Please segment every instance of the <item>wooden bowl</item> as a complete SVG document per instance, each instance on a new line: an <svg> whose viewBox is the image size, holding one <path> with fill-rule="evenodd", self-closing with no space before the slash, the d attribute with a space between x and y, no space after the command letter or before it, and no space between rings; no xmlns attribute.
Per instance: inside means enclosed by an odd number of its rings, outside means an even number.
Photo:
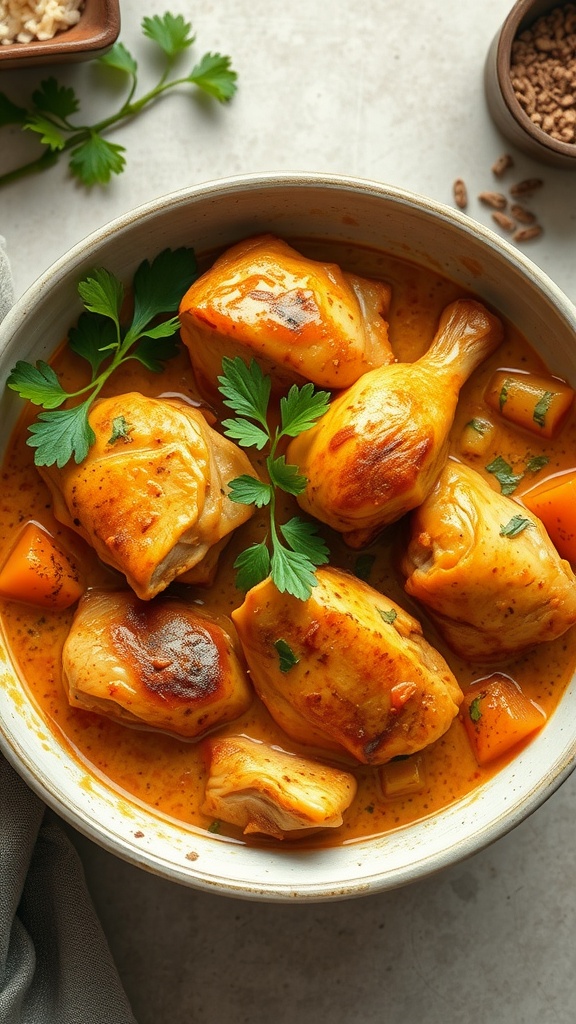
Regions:
<svg viewBox="0 0 576 1024"><path fill-rule="evenodd" d="M109 50L118 37L120 29L120 17L119 0L86 0L78 24L56 34L51 40L35 40L29 43L0 44L0 67L18 68L83 61L99 57Z"/></svg>
<svg viewBox="0 0 576 1024"><path fill-rule="evenodd" d="M512 44L517 35L527 29L539 18L557 7L563 7L562 0L517 0L493 41L488 53L484 71L485 93L489 110L496 125L505 137L520 150L539 161L566 169L576 169L576 143L563 142L553 138L532 121L519 102L515 94L510 73Z"/></svg>

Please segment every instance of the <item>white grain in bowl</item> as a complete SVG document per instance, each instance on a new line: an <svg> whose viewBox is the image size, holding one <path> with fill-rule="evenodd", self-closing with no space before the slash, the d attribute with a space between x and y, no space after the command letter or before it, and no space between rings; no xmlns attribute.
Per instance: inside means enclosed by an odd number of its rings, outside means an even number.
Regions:
<svg viewBox="0 0 576 1024"><path fill-rule="evenodd" d="M65 30L78 23L85 0L35 0L0 0L0 44L7 45L17 42L28 43L35 39L46 40L53 38L56 33Z"/></svg>

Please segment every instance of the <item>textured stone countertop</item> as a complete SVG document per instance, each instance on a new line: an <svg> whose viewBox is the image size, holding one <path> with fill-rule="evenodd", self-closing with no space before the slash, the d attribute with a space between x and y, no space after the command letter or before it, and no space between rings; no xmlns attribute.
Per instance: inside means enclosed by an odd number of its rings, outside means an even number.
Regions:
<svg viewBox="0 0 576 1024"><path fill-rule="evenodd" d="M248 903L180 887L129 865L77 836L91 890L139 1024L373 1024L572 1024L576 1017L576 777L572 776L536 813L499 842L465 862L408 888L354 901L303 906ZM151 75L139 26L142 14L185 13L198 33L194 54L214 49L231 55L239 76L239 93L227 109L194 102L185 94L170 96L116 133L115 140L126 146L127 170L108 187L87 193L69 180L64 164L4 187L0 195L0 232L6 239L18 297L58 257L88 233L145 201L187 185L232 174L280 170L325 171L377 179L451 204L454 179L464 178L471 196L468 213L491 227L490 211L476 200L479 192L494 186L490 166L509 147L490 122L481 83L485 54L512 0L282 0L216 0L193 6L184 0L122 0L122 39L140 61L144 81ZM515 152L517 177L542 177L545 184L534 203L545 233L524 251L575 301L576 174L539 166ZM100 108L107 87L94 88L94 67L81 63L61 69L2 70L0 88L15 98L26 96L52 72L78 90L86 113ZM15 130L0 150L0 172L21 161L32 148Z"/></svg>

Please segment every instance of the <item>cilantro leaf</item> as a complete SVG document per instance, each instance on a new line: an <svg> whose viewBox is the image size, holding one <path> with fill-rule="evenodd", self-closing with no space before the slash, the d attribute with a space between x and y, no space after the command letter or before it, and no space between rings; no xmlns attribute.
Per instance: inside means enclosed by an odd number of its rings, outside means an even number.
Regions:
<svg viewBox="0 0 576 1024"><path fill-rule="evenodd" d="M112 419L112 433L107 442L108 445L112 446L121 440L127 443L131 443L130 433L132 432L133 428L126 420L124 416L120 415Z"/></svg>
<svg viewBox="0 0 576 1024"><path fill-rule="evenodd" d="M41 82L40 88L33 92L32 97L34 104L39 111L54 115L65 122L70 116L79 110L79 102L73 88L60 85L53 76Z"/></svg>
<svg viewBox="0 0 576 1024"><path fill-rule="evenodd" d="M285 673L294 667L299 663L299 659L290 646L284 639L281 638L273 642L279 657L279 667L281 672Z"/></svg>
<svg viewBox="0 0 576 1024"><path fill-rule="evenodd" d="M298 466L286 463L285 455L282 455L275 459L269 458L267 462L269 472L272 483L279 487L286 492L293 495L298 495L305 489L308 479L299 472Z"/></svg>
<svg viewBox="0 0 576 1024"><path fill-rule="evenodd" d="M45 409L54 409L58 407L65 401L67 394L62 387L58 378L51 366L42 360L38 360L35 366L19 359L9 374L7 381L7 387L18 393L22 399L28 400Z"/></svg>
<svg viewBox="0 0 576 1024"><path fill-rule="evenodd" d="M107 318L93 312L84 312L80 317L76 326L72 327L68 334L68 343L71 350L89 362L94 377L102 364L117 343L117 334L113 323Z"/></svg>
<svg viewBox="0 0 576 1024"><path fill-rule="evenodd" d="M144 17L142 21L142 30L145 36L158 44L167 56L171 59L186 50L195 40L195 36L191 31L191 26L182 15L174 15L167 12L162 16Z"/></svg>
<svg viewBox="0 0 576 1024"><path fill-rule="evenodd" d="M119 327L120 312L124 297L124 287L115 275L104 268L94 268L78 285L78 291L87 310L109 318Z"/></svg>
<svg viewBox="0 0 576 1024"><path fill-rule="evenodd" d="M231 59L218 53L206 53L188 76L187 80L194 84L220 102L228 102L236 92L237 73L231 69Z"/></svg>
<svg viewBox="0 0 576 1024"><path fill-rule="evenodd" d="M28 112L25 108L18 106L12 102L6 94L0 92L0 126L4 126L12 124L19 124L23 125L27 118Z"/></svg>
<svg viewBox="0 0 576 1024"><path fill-rule="evenodd" d="M509 495L513 493L522 479L524 474L514 474L511 466L506 462L502 456L497 456L490 464L485 467L488 472L494 475L500 485L502 494Z"/></svg>
<svg viewBox="0 0 576 1024"><path fill-rule="evenodd" d="M36 449L34 461L37 466L49 466L55 464L61 469L73 456L77 465L85 459L91 446L95 440L94 432L88 421L88 412L91 398L81 404L72 408L40 413L37 420L29 428L30 436L25 443Z"/></svg>
<svg viewBox="0 0 576 1024"><path fill-rule="evenodd" d="M236 478L229 482L229 498L233 501L240 504L254 504L258 509L270 503L272 495L272 489L270 485L253 477L246 474Z"/></svg>
<svg viewBox="0 0 576 1024"><path fill-rule="evenodd" d="M314 573L314 564L302 553L290 550L279 545L275 545L271 557L271 569L272 577L277 588L282 593L286 592L301 600L307 600L313 587L318 584Z"/></svg>
<svg viewBox="0 0 576 1024"><path fill-rule="evenodd" d="M505 525L501 525L499 532L501 536L510 537L514 537L521 533L524 529L535 526L530 519L524 517L519 514L515 514Z"/></svg>
<svg viewBox="0 0 576 1024"><path fill-rule="evenodd" d="M330 393L322 391L315 391L313 383L307 383L300 388L293 384L287 395L280 400L281 422L281 434L294 437L313 426L317 419L324 415L329 407Z"/></svg>
<svg viewBox="0 0 576 1024"><path fill-rule="evenodd" d="M554 397L554 393L550 391L544 391L536 405L533 412L533 420L542 428L544 428L546 421L546 414Z"/></svg>
<svg viewBox="0 0 576 1024"><path fill-rule="evenodd" d="M113 174L119 174L123 171L125 164L124 156L125 148L118 144L110 143L95 131L91 131L88 139L72 150L69 166L72 173L85 185L90 187L96 184L107 184Z"/></svg>
<svg viewBox="0 0 576 1024"><path fill-rule="evenodd" d="M151 263L146 259L140 264L135 274L133 286L134 294L134 308L133 321L129 332L130 336L141 334L144 326L158 314L177 310L182 296L195 278L197 273L197 265L193 250L183 247L176 250L164 249Z"/></svg>
<svg viewBox="0 0 576 1024"><path fill-rule="evenodd" d="M286 541L292 550L301 552L315 565L321 565L328 562L329 554L328 548L323 539L318 535L316 525L308 522L298 517L295 517L280 526L280 530Z"/></svg>
<svg viewBox="0 0 576 1024"><path fill-rule="evenodd" d="M248 591L268 577L270 573L270 554L266 543L262 542L252 545L243 551L236 559L233 566L237 573L236 578L236 586L243 591Z"/></svg>
<svg viewBox="0 0 576 1024"><path fill-rule="evenodd" d="M378 608L379 613L384 622L388 624L393 624L396 619L398 614L396 610L392 608L388 609L384 609Z"/></svg>
<svg viewBox="0 0 576 1024"><path fill-rule="evenodd" d="M482 716L482 711L480 705L482 700L486 697L486 693L481 693L472 700L469 706L469 717L475 723L479 721Z"/></svg>
<svg viewBox="0 0 576 1024"><path fill-rule="evenodd" d="M107 53L98 58L98 62L114 69L124 72L134 77L137 75L138 66L135 59L122 42L116 42Z"/></svg>
<svg viewBox="0 0 576 1024"><path fill-rule="evenodd" d="M223 375L218 377L219 389L226 406L233 409L238 415L253 419L264 426L268 431L267 418L267 408L271 390L271 381L269 377L265 377L259 365L253 359L248 367L240 357L224 357L222 363Z"/></svg>
<svg viewBox="0 0 576 1024"><path fill-rule="evenodd" d="M72 350L90 364L92 372L91 384L75 392L65 392L51 366L40 361L36 366L20 361L14 367L8 379L8 386L25 398L51 411L41 414L31 426L28 444L36 449L34 462L38 465L57 465L62 468L72 456L78 463L84 459L96 437L88 421L88 412L91 404L108 378L118 366L129 359L137 359L154 373L162 370L164 362L178 351L178 339L174 337L179 327L179 317L172 317L151 325L147 323L140 308L137 330L133 320L127 331L120 320L124 296L124 285L106 268L96 268L78 283L78 290L87 311L80 316L77 325L69 331L69 343ZM175 300L173 289L177 280L185 291L196 266L193 251L181 249L173 253L166 249L150 266L145 260L140 270L147 289L147 312L155 316L165 302L173 305ZM66 399L74 399L90 391L89 396L82 404L54 412ZM171 266L174 276L167 287L166 275Z"/></svg>
<svg viewBox="0 0 576 1024"><path fill-rule="evenodd" d="M550 460L548 456L545 455L531 456L526 464L526 471L532 473L537 473L548 464Z"/></svg>
<svg viewBox="0 0 576 1024"><path fill-rule="evenodd" d="M256 447L259 451L269 442L269 434L257 425L244 418L239 418L235 419L227 419L221 422L226 436L236 441L241 447Z"/></svg>
<svg viewBox="0 0 576 1024"><path fill-rule="evenodd" d="M59 151L63 149L65 145L65 138L61 130L51 121L41 115L30 115L23 126L25 130L29 130L39 134L41 137L40 142L54 151Z"/></svg>

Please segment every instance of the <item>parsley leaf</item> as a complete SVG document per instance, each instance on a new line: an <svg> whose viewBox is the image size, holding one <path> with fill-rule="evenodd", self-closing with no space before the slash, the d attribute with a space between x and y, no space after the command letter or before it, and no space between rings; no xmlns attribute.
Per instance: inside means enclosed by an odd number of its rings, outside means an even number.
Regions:
<svg viewBox="0 0 576 1024"><path fill-rule="evenodd" d="M384 622L388 624L393 624L396 619L398 614L396 610L392 608L388 609L380 609L379 607L378 611L380 615Z"/></svg>
<svg viewBox="0 0 576 1024"><path fill-rule="evenodd" d="M480 706L481 702L485 697L487 693L481 693L472 700L469 706L469 715L471 720L475 723L479 721L482 716L482 711Z"/></svg>
<svg viewBox="0 0 576 1024"><path fill-rule="evenodd" d="M107 442L108 445L112 446L120 440L131 444L130 434L134 428L126 421L125 416L121 415L120 416L114 417L112 421L112 433Z"/></svg>
<svg viewBox="0 0 576 1024"><path fill-rule="evenodd" d="M279 592L287 592L302 600L307 600L316 584L315 567L328 561L328 550L323 540L317 535L315 526L297 517L283 524L276 524L276 489L295 495L300 494L308 482L296 466L286 463L285 455L276 455L279 442L284 435L293 437L313 424L327 410L329 394L315 391L313 384L306 384L300 389L295 384L280 402L280 424L273 432L268 425L268 407L271 391L271 382L254 359L247 365L242 359L225 357L222 362L222 375L217 378L224 404L236 413L236 418L224 420L222 425L226 435L245 447L255 446L259 450L269 447L266 463L270 484L245 475L229 482L229 496L234 501L269 508L270 526L270 549L267 542L251 546L238 557L234 566L237 571L236 583L242 589L249 589L270 575Z"/></svg>
<svg viewBox="0 0 576 1024"><path fill-rule="evenodd" d="M548 412L551 402L554 397L554 393L550 391L545 391L540 398L535 407L533 413L533 420L542 428L544 428L546 419L546 413Z"/></svg>
<svg viewBox="0 0 576 1024"><path fill-rule="evenodd" d="M522 479L524 474L514 474L511 466L506 462L502 456L497 456L490 464L485 467L488 472L494 475L500 485L502 494L509 495L513 493Z"/></svg>
<svg viewBox="0 0 576 1024"><path fill-rule="evenodd" d="M499 532L501 536L510 537L515 537L525 529L528 527L533 527L533 521L518 514L512 517L507 524L501 526Z"/></svg>
<svg viewBox="0 0 576 1024"><path fill-rule="evenodd" d="M526 471L532 473L537 473L548 464L550 460L548 456L545 455L531 456L526 464Z"/></svg>
<svg viewBox="0 0 576 1024"><path fill-rule="evenodd" d="M273 642L279 657L279 665L281 673L285 673L299 663L299 659L290 646L284 639L281 638Z"/></svg>
<svg viewBox="0 0 576 1024"><path fill-rule="evenodd" d="M113 175L122 173L125 166L124 146L108 142L103 136L118 124L134 117L168 91L190 84L222 104L228 102L237 90L237 73L232 69L230 57L218 53L206 52L187 74L168 77L178 56L188 51L196 39L189 24L182 15L167 12L161 16L143 17L141 24L142 33L155 47L161 63L155 85L137 96L139 77L138 63L122 42L118 41L103 55L97 59L99 64L128 78L128 94L113 112L88 125L75 123L72 119L81 110L78 98L72 87L61 85L53 76L47 79L34 91L28 108L15 104L5 93L0 93L0 126L15 124L38 135L43 151L40 156L0 176L0 186L31 173L39 172L53 165L65 153L69 153L69 172L87 188L108 183Z"/></svg>
<svg viewBox="0 0 576 1024"><path fill-rule="evenodd" d="M70 331L70 346L75 353L87 361L91 369L91 383L75 392L65 392L53 369L41 360L35 366L19 360L8 377L7 386L32 403L46 409L30 427L29 446L35 448L35 464L41 466L57 465L60 469L73 457L77 463L83 462L96 438L88 419L90 407L105 383L118 367L129 359L136 358L153 371L161 370L165 361L176 353L173 337L179 327L178 317L172 317L151 327L146 320L141 303L127 328L121 324L121 309L124 297L124 286L113 274L102 268L96 268L79 283L78 290L88 312L81 315L75 328ZM171 289L178 280L185 292L196 276L196 262L192 250L179 249L174 252L166 250L150 264L145 260L136 271L146 283L146 313L155 317L165 302L173 306L174 300ZM86 399L63 410L57 407L88 394ZM163 346L158 343L163 338L170 339Z"/></svg>

